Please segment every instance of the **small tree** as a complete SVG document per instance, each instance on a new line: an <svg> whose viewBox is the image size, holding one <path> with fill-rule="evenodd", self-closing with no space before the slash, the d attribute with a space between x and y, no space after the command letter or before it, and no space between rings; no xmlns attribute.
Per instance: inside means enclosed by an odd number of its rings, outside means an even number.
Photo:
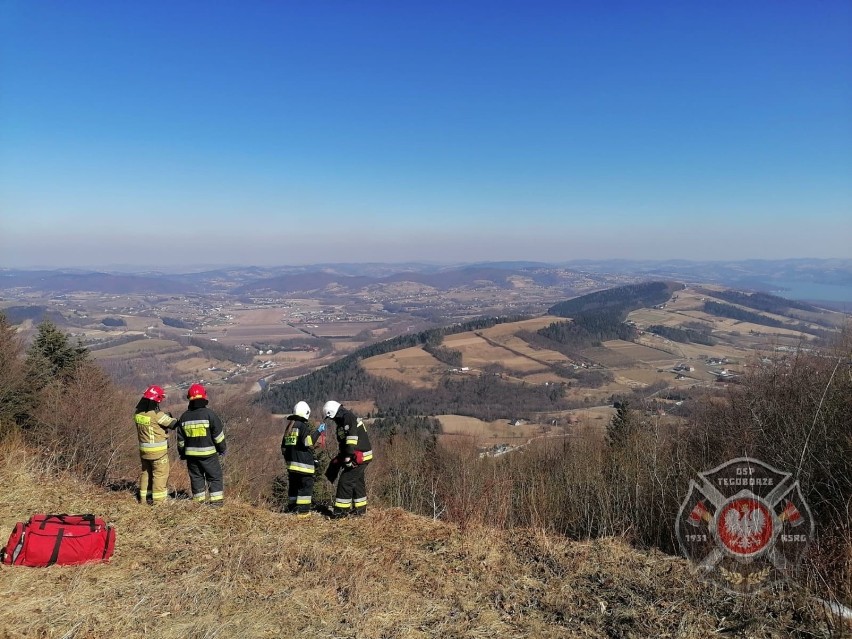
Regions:
<svg viewBox="0 0 852 639"><path fill-rule="evenodd" d="M607 426L607 441L611 447L620 446L625 444L632 433L636 431L639 424L639 420L637 416L630 406L629 402L625 400L620 402L615 402L616 413Z"/></svg>
<svg viewBox="0 0 852 639"><path fill-rule="evenodd" d="M31 411L33 402L33 395L27 391L27 381L26 366L23 354L23 346L14 329L8 322L4 314L0 312L0 441L17 425L24 422Z"/></svg>
<svg viewBox="0 0 852 639"><path fill-rule="evenodd" d="M68 336L49 320L45 320L38 325L38 332L28 351L28 362L33 382L40 387L57 378L64 381L70 378L80 363L86 360L88 356L88 352L80 342L75 346L70 344Z"/></svg>

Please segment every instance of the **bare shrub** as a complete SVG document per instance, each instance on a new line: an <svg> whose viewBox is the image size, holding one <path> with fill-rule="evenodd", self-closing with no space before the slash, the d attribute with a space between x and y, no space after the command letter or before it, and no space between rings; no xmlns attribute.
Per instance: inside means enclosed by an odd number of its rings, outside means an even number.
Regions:
<svg viewBox="0 0 852 639"><path fill-rule="evenodd" d="M38 404L32 414L32 425L27 431L28 437L59 471L72 471L81 476L100 483L106 483L112 478L125 476L136 466L136 436L129 428L129 417L132 413L132 403L109 379L100 369L89 363L82 363L65 382L46 386L41 392Z"/></svg>
<svg viewBox="0 0 852 639"><path fill-rule="evenodd" d="M28 390L27 379L27 366L22 342L17 336L13 327L9 325L4 315L0 312L0 441L9 436L26 417L32 408L33 396Z"/></svg>
<svg viewBox="0 0 852 639"><path fill-rule="evenodd" d="M275 482L285 472L280 449L285 422L272 416L269 411L251 402L249 394L242 389L217 390L211 394L210 407L223 419L228 452L223 460L226 493L240 496L255 503L272 501Z"/></svg>
<svg viewBox="0 0 852 639"><path fill-rule="evenodd" d="M371 481L368 481L368 490L385 505L399 507L421 515L430 516L436 519L444 515L445 508L438 490L439 478L436 463L435 441L411 434L407 436L393 436L384 441L379 438L374 438L375 461L370 466Z"/></svg>
<svg viewBox="0 0 852 639"><path fill-rule="evenodd" d="M816 541L809 554L810 581L822 591L848 601L852 600L852 438L852 374L850 370L852 336L847 328L832 353L818 353L800 350L790 356L752 363L739 386L731 386L724 401L705 401L694 417L694 422L684 443L684 455L697 467L709 468L730 458L748 455L759 459L783 471L792 473L799 481L816 523Z"/></svg>

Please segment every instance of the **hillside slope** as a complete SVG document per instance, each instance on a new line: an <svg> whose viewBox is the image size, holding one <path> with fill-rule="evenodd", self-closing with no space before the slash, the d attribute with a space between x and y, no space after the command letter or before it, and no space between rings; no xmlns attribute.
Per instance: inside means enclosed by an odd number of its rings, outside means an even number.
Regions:
<svg viewBox="0 0 852 639"><path fill-rule="evenodd" d="M184 501L154 508L139 506L127 492L109 492L69 478L59 481L39 472L19 448L7 446L0 451L0 528L6 531L33 512L96 512L115 524L118 536L116 555L110 564L38 569L0 566L0 637L377 637L707 637L723 630L739 637L819 636L819 612L793 593L778 593L755 599L738 599L697 582L687 562L655 552L636 552L617 539L578 543L527 532L504 533L480 528L466 530L392 509L373 508L365 520L334 522L318 516L303 521L233 501L216 511Z"/></svg>

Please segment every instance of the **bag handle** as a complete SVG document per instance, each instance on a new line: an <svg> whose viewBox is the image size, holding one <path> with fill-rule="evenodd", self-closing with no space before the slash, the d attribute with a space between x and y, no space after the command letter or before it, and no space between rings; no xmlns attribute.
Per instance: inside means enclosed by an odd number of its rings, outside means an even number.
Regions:
<svg viewBox="0 0 852 639"><path fill-rule="evenodd" d="M64 528L59 528L56 539L55 544L48 562L46 566L51 566L55 564L58 559L60 547L64 539Z"/></svg>
<svg viewBox="0 0 852 639"><path fill-rule="evenodd" d="M95 515L90 513L79 515L70 515L66 513L61 514L50 514L45 516L39 527L40 530L44 530L49 520L56 519L61 523L67 523L66 518L71 517L78 517L87 522L89 525L92 532L96 531Z"/></svg>

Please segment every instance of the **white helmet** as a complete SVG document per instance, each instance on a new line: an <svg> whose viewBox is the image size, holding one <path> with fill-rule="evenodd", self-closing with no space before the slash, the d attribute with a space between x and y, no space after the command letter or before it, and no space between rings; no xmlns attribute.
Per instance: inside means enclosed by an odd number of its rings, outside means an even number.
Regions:
<svg viewBox="0 0 852 639"><path fill-rule="evenodd" d="M294 415L301 417L307 420L310 416L310 408L307 402L303 401L299 401L294 407L293 412Z"/></svg>
<svg viewBox="0 0 852 639"><path fill-rule="evenodd" d="M341 405L339 402L333 401L328 401L323 405L322 413L325 418L334 418L336 415Z"/></svg>

